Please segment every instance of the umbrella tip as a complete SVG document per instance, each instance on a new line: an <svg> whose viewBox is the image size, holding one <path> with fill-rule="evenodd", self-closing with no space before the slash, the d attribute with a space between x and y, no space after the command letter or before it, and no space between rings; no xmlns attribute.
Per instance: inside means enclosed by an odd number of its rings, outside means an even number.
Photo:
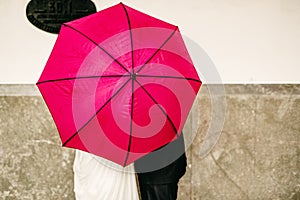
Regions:
<svg viewBox="0 0 300 200"><path fill-rule="evenodd" d="M118 4L124 7L127 6L122 2L121 2Z"/></svg>

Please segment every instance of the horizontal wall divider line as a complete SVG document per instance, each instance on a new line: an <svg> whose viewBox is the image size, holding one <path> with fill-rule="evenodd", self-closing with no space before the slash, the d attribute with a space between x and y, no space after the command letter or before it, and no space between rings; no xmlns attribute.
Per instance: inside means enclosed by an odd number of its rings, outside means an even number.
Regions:
<svg viewBox="0 0 300 200"><path fill-rule="evenodd" d="M225 91L225 95L271 95L292 96L290 95L296 96L300 95L300 84L223 84L225 85L219 84L203 84L198 95L199 96L209 96L211 90L218 91ZM0 84L0 96L41 96L40 92L35 84ZM216 96L223 96L223 93L210 94ZM224 87L224 90L221 88Z"/></svg>

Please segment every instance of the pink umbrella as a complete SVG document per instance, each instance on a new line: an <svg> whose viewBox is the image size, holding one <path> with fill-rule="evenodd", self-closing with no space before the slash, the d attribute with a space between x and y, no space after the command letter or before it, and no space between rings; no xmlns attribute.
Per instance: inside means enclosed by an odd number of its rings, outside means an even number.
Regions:
<svg viewBox="0 0 300 200"><path fill-rule="evenodd" d="M180 134L197 93L201 86L201 82L194 67L177 26L172 25L133 9L121 3L99 12L80 19L63 24L52 52L37 84L40 91L51 113L60 135L63 146L79 149L102 157L124 166L176 139Z"/></svg>

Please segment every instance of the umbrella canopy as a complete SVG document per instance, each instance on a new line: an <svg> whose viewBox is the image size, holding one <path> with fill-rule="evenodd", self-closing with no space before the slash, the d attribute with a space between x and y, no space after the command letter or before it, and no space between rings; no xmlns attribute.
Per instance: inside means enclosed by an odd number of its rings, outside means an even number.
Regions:
<svg viewBox="0 0 300 200"><path fill-rule="evenodd" d="M177 26L172 25L143 13L121 3L104 10L80 19L63 24L54 47L45 67L37 83L39 89L51 113L60 135L63 146L79 149L102 157L124 166L176 139L180 134L197 93L201 86L201 82L194 67Z"/></svg>

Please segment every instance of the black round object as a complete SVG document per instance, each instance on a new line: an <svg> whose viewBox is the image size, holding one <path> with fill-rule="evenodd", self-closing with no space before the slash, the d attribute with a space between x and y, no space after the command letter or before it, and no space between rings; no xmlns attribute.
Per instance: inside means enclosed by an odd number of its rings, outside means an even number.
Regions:
<svg viewBox="0 0 300 200"><path fill-rule="evenodd" d="M96 12L96 8L93 2L89 0L31 0L28 4L26 8L26 15L28 19L32 24L38 28L51 33L59 33L62 22L63 23L77 19L91 14Z"/></svg>

